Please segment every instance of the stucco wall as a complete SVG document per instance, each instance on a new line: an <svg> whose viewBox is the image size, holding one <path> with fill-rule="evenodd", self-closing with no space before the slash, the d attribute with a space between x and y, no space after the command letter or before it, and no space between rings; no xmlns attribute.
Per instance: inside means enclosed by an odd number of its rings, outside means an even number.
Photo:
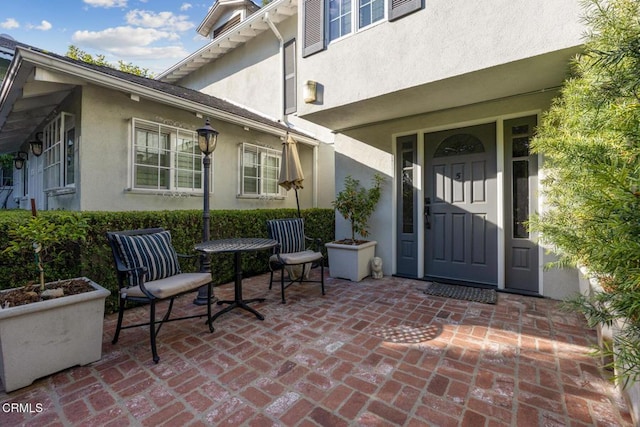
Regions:
<svg viewBox="0 0 640 427"><path fill-rule="evenodd" d="M481 2L457 2L449 0L430 0L425 2L422 10L393 22L383 22L337 40L329 44L325 50L300 60L299 76L320 82L325 88L322 103L304 106L303 114L348 104L362 100L508 63L542 54L580 45L584 27L580 19L582 13L579 0L493 0Z"/></svg>
<svg viewBox="0 0 640 427"><path fill-rule="evenodd" d="M106 210L111 211L132 210L201 209L203 204L202 196L172 197L161 191L148 193L129 191L131 128L130 120L134 117L191 130L201 127L205 122L191 113L143 99L138 102L133 101L125 94L89 85L83 89L80 152L81 150L80 175L81 191L80 210ZM213 155L212 170L213 178L211 200L211 209L220 209L292 208L296 206L294 193L290 191L284 200L237 199L238 167L238 144L244 142L258 144L281 150L281 138L252 130L246 131L240 126L213 120L212 124L220 133L216 150ZM308 147L299 147L303 169L311 168L313 161L313 149ZM299 193L301 208L311 207L313 194L302 189Z"/></svg>
<svg viewBox="0 0 640 427"><path fill-rule="evenodd" d="M242 105L249 107L275 119L280 119L283 113L282 60L279 41L271 30L267 29L256 37L181 79L178 84L187 87L218 97L231 100ZM286 20L276 26L285 42L296 37L297 23L295 16Z"/></svg>
<svg viewBox="0 0 640 427"><path fill-rule="evenodd" d="M322 143L318 146L317 165L309 163L303 165L305 176L305 195L312 194L314 189L313 170L317 168L316 207L329 207L334 197L334 149L333 144L334 136L330 130L298 118L296 113L283 117L282 57L280 53L280 44L273 32L268 29L253 39L181 79L177 84L228 100L254 110L275 120L281 120L317 139ZM297 16L296 15L276 25L285 42L297 36ZM303 103L300 83L298 83L297 98L299 107ZM309 207L313 207L313 199L303 205ZM299 144L300 150L306 150L311 148L304 148ZM298 38L297 50L301 50Z"/></svg>

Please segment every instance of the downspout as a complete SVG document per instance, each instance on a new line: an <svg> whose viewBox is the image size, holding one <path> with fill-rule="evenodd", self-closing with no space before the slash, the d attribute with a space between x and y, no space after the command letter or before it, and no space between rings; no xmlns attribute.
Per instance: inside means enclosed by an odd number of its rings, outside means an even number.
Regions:
<svg viewBox="0 0 640 427"><path fill-rule="evenodd" d="M281 60L280 63L280 89L282 102L280 106L284 107L285 103L284 84L285 73L284 54L284 40L281 34L276 27L270 17L269 12L266 12L263 18L270 28L279 42L279 52ZM314 145L313 150L313 177L312 175L313 188L312 203L313 207L317 207L317 188L318 151L318 147ZM291 125L288 121L287 116L284 112L284 108L282 108L281 121L290 129Z"/></svg>

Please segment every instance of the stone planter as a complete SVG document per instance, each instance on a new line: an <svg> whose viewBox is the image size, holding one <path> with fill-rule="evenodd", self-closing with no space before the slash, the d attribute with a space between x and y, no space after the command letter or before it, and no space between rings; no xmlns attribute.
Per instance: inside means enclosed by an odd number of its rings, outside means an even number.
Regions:
<svg viewBox="0 0 640 427"><path fill-rule="evenodd" d="M92 291L0 310L0 377L6 393L29 385L37 379L77 365L85 365L101 359L105 300L110 292L90 280L85 278L96 290Z"/></svg>
<svg viewBox="0 0 640 427"><path fill-rule="evenodd" d="M328 253L330 276L334 278L339 278L348 279L355 282L360 281L371 274L370 267L370 261L375 255L376 241L369 241L358 245L342 244L334 242L325 244Z"/></svg>
<svg viewBox="0 0 640 427"><path fill-rule="evenodd" d="M640 425L640 382L635 381L627 384L618 384L628 404L635 425ZM590 277L588 269L584 267L580 267L579 279L580 289L581 293L586 296L591 296L599 292L603 292L603 289L599 282L596 278ZM619 320L611 326L603 325L597 325L598 346L603 347L614 342L614 338L620 329L624 327L624 320ZM601 362L605 365L611 364L613 360L604 360Z"/></svg>

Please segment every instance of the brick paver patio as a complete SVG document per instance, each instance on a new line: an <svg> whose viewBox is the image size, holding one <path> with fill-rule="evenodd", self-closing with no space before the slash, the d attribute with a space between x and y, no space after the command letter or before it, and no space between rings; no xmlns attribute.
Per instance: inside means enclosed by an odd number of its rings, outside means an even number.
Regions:
<svg viewBox="0 0 640 427"><path fill-rule="evenodd" d="M244 279L244 297L267 297L266 302L252 305L267 317L263 322L239 308L221 316L214 324L216 331L210 335L203 321L189 320L164 325L159 337L160 364L152 363L146 328L123 330L118 345L110 345L116 317L110 314L105 322L103 358L89 366L77 367L40 380L29 387L7 394L0 391L1 426L136 426L438 426L632 426L626 404L589 354L596 337L578 314L561 312L557 301L500 293L496 306L423 295L425 282L387 277L379 280L367 279L359 283L327 278L327 295L322 297L318 285L295 286L287 290L287 304L282 306L278 289L267 290L268 275ZM193 312L192 296L181 298L177 308ZM231 298L232 284L216 288L217 297ZM126 314L145 317L147 308L138 308ZM21 403L22 413L7 403Z"/></svg>

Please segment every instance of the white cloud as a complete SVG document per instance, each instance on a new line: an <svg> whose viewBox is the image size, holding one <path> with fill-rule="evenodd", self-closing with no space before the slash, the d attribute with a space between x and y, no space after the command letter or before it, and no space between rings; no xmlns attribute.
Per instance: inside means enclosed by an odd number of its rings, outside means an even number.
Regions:
<svg viewBox="0 0 640 427"><path fill-rule="evenodd" d="M15 29L20 27L20 24L13 18L7 18L4 22L0 23L0 27L6 29Z"/></svg>
<svg viewBox="0 0 640 427"><path fill-rule="evenodd" d="M188 20L188 17L183 15L175 15L171 12L155 12L136 9L128 12L126 15L126 20L128 24L138 26L149 28L156 28L181 32L189 30L193 28L194 24Z"/></svg>
<svg viewBox="0 0 640 427"><path fill-rule="evenodd" d="M42 20L40 24L40 25L35 26L30 26L30 28L31 28L43 31L47 31L51 29L52 28L52 24L45 20Z"/></svg>
<svg viewBox="0 0 640 427"><path fill-rule="evenodd" d="M112 8L113 7L127 7L127 0L83 0L84 3L94 7Z"/></svg>
<svg viewBox="0 0 640 427"><path fill-rule="evenodd" d="M192 8L192 4L190 3L183 3L180 8L180 11L185 11Z"/></svg>
<svg viewBox="0 0 640 427"><path fill-rule="evenodd" d="M137 28L129 26L110 28L98 32L90 31L76 31L72 37L73 42L83 47L88 47L103 51L108 52L119 57L153 58L164 57L184 57L188 53L180 46L161 46L155 47L150 45L156 42L163 41L174 41L180 38L175 32L163 31L151 28Z"/></svg>

